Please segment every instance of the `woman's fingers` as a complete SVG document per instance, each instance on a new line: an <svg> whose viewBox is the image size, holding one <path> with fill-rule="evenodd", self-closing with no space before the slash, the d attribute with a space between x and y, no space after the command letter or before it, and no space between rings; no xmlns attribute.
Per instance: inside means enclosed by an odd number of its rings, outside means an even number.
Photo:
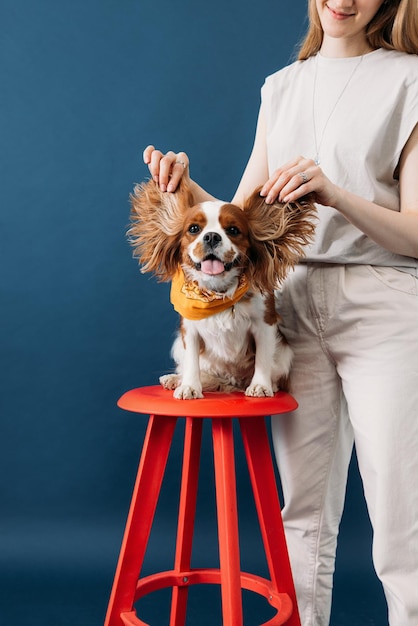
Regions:
<svg viewBox="0 0 418 626"><path fill-rule="evenodd" d="M175 152L170 151L163 155L159 162L159 183L161 191L166 191L169 182L172 174L173 167L175 163L176 157Z"/></svg>
<svg viewBox="0 0 418 626"><path fill-rule="evenodd" d="M143 159L145 164L149 164L151 160L151 157L152 153L155 149L156 148L152 145L150 145L146 147L143 153Z"/></svg>
<svg viewBox="0 0 418 626"><path fill-rule="evenodd" d="M314 190L315 185L311 182L317 174L316 170L317 166L308 164L308 165L302 163L296 168L292 169L288 182L280 190L278 197L281 202L293 201Z"/></svg>
<svg viewBox="0 0 418 626"><path fill-rule="evenodd" d="M318 168L314 162L303 157L299 157L291 161L275 171L263 187L260 194L266 198L266 203L270 204L279 199L280 202L289 201L289 195L292 195L291 201L312 191L312 185L310 182L317 172Z"/></svg>
<svg viewBox="0 0 418 626"><path fill-rule="evenodd" d="M188 175L189 160L187 154L183 152L176 153L171 151L164 154L153 146L149 145L145 149L143 153L144 162L148 165L150 172L155 182L159 183L161 191L175 191L183 175Z"/></svg>
<svg viewBox="0 0 418 626"><path fill-rule="evenodd" d="M175 157L174 163L172 165L170 179L167 186L167 191L172 192L176 189L180 181L183 176L188 176L189 160L187 155L183 152L179 152Z"/></svg>
<svg viewBox="0 0 418 626"><path fill-rule="evenodd" d="M149 170L154 180L158 183L160 178L160 163L163 156L162 152L154 149L150 155L148 164Z"/></svg>
<svg viewBox="0 0 418 626"><path fill-rule="evenodd" d="M302 157L298 157L286 163L281 167L275 170L269 179L262 188L260 195L266 197L266 202L271 203L275 201L279 195L280 192L290 180L292 176L292 171L298 164Z"/></svg>

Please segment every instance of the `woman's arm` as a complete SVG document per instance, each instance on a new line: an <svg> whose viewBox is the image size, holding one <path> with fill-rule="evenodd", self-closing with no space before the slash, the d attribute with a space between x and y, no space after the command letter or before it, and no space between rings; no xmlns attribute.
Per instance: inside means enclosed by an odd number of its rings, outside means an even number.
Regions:
<svg viewBox="0 0 418 626"><path fill-rule="evenodd" d="M293 201L308 193L313 193L316 202L337 209L346 219L381 246L394 253L418 258L418 124L411 135L402 152L399 167L400 212L391 210L371 202L333 184L313 161L299 157L275 171L261 192L269 203L274 201L277 197L282 201Z"/></svg>
<svg viewBox="0 0 418 626"><path fill-rule="evenodd" d="M418 258L418 125L410 137L401 155L399 172L400 212L387 209L373 203L363 200L344 190L340 190L334 205L349 221L377 243L391 252L412 257Z"/></svg>
<svg viewBox="0 0 418 626"><path fill-rule="evenodd" d="M258 119L255 138L253 148L248 162L238 187L233 198L232 203L243 206L245 199L250 196L255 189L264 185L268 178L268 168L266 138L266 130L262 106L261 106Z"/></svg>

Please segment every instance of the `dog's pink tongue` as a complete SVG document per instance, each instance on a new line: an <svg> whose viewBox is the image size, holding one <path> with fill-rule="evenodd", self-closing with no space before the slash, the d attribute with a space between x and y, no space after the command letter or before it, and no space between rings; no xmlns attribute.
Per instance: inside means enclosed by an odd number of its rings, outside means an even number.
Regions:
<svg viewBox="0 0 418 626"><path fill-rule="evenodd" d="M208 259L201 262L201 271L206 274L211 275L216 275L221 274L224 270L224 264L220 261L216 259Z"/></svg>

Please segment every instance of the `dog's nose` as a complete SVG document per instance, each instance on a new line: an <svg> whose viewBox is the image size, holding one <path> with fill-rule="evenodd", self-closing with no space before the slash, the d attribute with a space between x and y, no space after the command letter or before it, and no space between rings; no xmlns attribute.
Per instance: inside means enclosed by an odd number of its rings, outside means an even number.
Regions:
<svg viewBox="0 0 418 626"><path fill-rule="evenodd" d="M212 248L216 247L222 240L221 236L219 233L215 232L209 232L204 235L203 240L205 244Z"/></svg>

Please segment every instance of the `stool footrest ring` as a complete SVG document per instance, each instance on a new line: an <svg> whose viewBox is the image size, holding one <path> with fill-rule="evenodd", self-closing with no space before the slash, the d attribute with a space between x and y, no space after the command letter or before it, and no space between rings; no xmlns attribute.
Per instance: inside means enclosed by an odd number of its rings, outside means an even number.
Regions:
<svg viewBox="0 0 418 626"><path fill-rule="evenodd" d="M185 587L196 584L221 584L221 569L205 568L179 572L172 570L150 575L139 580L137 586L135 596L135 602L147 594L169 587ZM293 607L291 599L287 593L280 593L273 589L271 581L251 573L240 572L241 588L264 596L267 602L278 611L274 617L259 626L280 626L286 623L292 613ZM121 613L121 618L125 626L150 626L145 622L139 619L135 611Z"/></svg>

